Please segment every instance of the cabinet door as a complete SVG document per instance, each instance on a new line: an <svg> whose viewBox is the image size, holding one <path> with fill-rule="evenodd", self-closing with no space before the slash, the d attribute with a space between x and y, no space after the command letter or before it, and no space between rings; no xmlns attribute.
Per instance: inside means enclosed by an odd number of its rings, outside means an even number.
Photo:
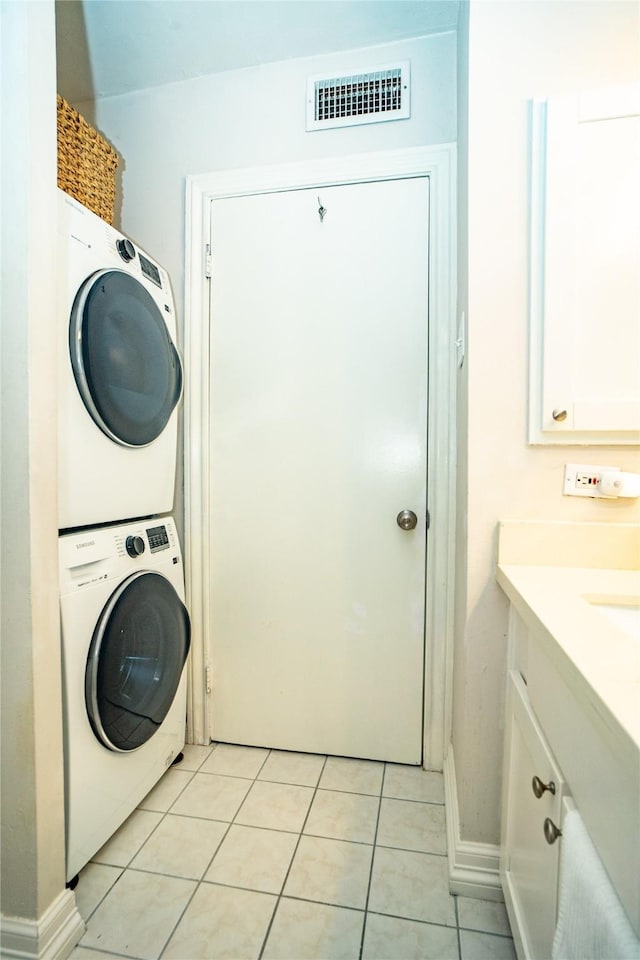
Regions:
<svg viewBox="0 0 640 960"><path fill-rule="evenodd" d="M550 957L556 919L559 842L551 844L545 838L544 826L547 817L556 827L560 826L561 809L565 785L529 702L525 686L519 674L510 672L507 696L507 733L505 757L501 862L501 877L518 956L538 960L546 960ZM537 777L546 788L538 798L533 790L533 781Z"/></svg>
<svg viewBox="0 0 640 960"><path fill-rule="evenodd" d="M531 328L532 392L530 437L533 443L639 443L640 437L640 289L638 282L640 238L640 86L633 83L534 103L533 124Z"/></svg>

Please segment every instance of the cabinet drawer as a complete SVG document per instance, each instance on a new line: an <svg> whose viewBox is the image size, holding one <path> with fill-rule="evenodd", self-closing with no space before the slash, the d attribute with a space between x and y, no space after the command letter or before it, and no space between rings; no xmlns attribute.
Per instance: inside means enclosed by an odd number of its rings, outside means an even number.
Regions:
<svg viewBox="0 0 640 960"><path fill-rule="evenodd" d="M501 869L507 907L512 915L512 926L517 927L519 934L516 938L519 954L539 960L550 957L556 918L559 845L553 838L554 827L560 829L565 782L546 741L528 699L526 688L519 674L511 671L508 682L507 751L505 758L505 801Z"/></svg>

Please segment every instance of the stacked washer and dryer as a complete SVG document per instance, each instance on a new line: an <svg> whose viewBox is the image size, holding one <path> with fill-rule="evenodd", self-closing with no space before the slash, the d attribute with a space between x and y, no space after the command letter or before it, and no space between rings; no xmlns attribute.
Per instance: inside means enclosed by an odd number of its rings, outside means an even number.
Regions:
<svg viewBox="0 0 640 960"><path fill-rule="evenodd" d="M186 660L190 643L190 625L185 603L183 564L175 524L172 518L177 450L177 409L182 393L182 366L176 347L175 309L168 274L150 255L59 189L59 323L58 434L59 556L65 763L67 881L71 883L79 871L120 826L178 756L185 742Z"/></svg>

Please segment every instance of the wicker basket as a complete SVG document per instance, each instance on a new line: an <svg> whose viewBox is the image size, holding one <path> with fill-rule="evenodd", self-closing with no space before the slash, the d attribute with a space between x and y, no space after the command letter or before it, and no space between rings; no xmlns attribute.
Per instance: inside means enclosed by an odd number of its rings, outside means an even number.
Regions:
<svg viewBox="0 0 640 960"><path fill-rule="evenodd" d="M115 173L119 159L118 154L90 124L58 94L57 101L57 143L58 157L57 180L58 186L107 222L113 225L115 200Z"/></svg>

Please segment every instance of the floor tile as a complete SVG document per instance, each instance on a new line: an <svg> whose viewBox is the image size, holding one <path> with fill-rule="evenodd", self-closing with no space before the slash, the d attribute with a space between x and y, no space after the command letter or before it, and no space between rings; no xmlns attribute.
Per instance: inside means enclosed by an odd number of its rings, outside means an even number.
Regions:
<svg viewBox="0 0 640 960"><path fill-rule="evenodd" d="M276 897L268 894L236 889L203 882L199 887L163 954L163 960L185 960L189 958L200 960L257 960L277 901Z"/></svg>
<svg viewBox="0 0 640 960"><path fill-rule="evenodd" d="M350 960L357 960L361 941L364 913L354 910L304 901L281 898L263 954L263 960Z"/></svg>
<svg viewBox="0 0 640 960"><path fill-rule="evenodd" d="M379 762L336 757L328 757L322 775L319 786L323 789L350 792L362 794L380 795L384 768L384 764Z"/></svg>
<svg viewBox="0 0 640 960"><path fill-rule="evenodd" d="M197 771L204 761L208 758L212 751L213 745L206 745L186 744L183 749L183 759L176 769L185 770Z"/></svg>
<svg viewBox="0 0 640 960"><path fill-rule="evenodd" d="M177 816L168 813L131 863L131 868L197 880L201 879L228 828L228 823L219 821Z"/></svg>
<svg viewBox="0 0 640 960"><path fill-rule="evenodd" d="M458 896L457 900L458 912L458 922L460 927L472 930L504 935L511 937L511 930L505 905L501 902L482 900Z"/></svg>
<svg viewBox="0 0 640 960"><path fill-rule="evenodd" d="M255 779L269 753L269 749L237 746L226 744L218 744L212 752L207 760L201 767L200 772Z"/></svg>
<svg viewBox="0 0 640 960"><path fill-rule="evenodd" d="M314 798L304 830L306 834L366 843L374 843L379 804L379 798L332 791L318 790Z"/></svg>
<svg viewBox="0 0 640 960"><path fill-rule="evenodd" d="M104 863L116 866L127 866L158 824L162 818L162 814L158 812L136 810L132 814L99 851L91 858L95 862Z"/></svg>
<svg viewBox="0 0 640 960"><path fill-rule="evenodd" d="M255 781L236 816L236 822L240 824L278 830L299 832L302 828L314 791L309 787L259 781Z"/></svg>
<svg viewBox="0 0 640 960"><path fill-rule="evenodd" d="M388 846L429 853L446 854L446 830L444 806L419 802L383 798L382 801L376 841L379 845Z"/></svg>
<svg viewBox="0 0 640 960"><path fill-rule="evenodd" d="M272 750L259 774L257 779L316 787L326 759L324 756L283 751Z"/></svg>
<svg viewBox="0 0 640 960"><path fill-rule="evenodd" d="M186 770L169 769L139 805L139 809L151 810L166 813L193 777L193 772Z"/></svg>
<svg viewBox="0 0 640 960"><path fill-rule="evenodd" d="M171 960L227 958L231 960L329 960L342 957L360 960L516 960L505 904L449 894L443 775L412 766L216 743L186 746L183 763L169 770L106 845L81 872L75 899L88 928L70 960Z"/></svg>
<svg viewBox="0 0 640 960"><path fill-rule="evenodd" d="M487 933L483 933L460 930L461 960L516 960L515 949L511 938L492 935Z"/></svg>
<svg viewBox="0 0 640 960"><path fill-rule="evenodd" d="M366 920L365 933L362 960L459 960L457 929L369 913Z"/></svg>
<svg viewBox="0 0 640 960"><path fill-rule="evenodd" d="M91 862L84 867L80 873L79 880L74 892L77 906L82 918L86 921L118 878L122 872L122 867L113 866Z"/></svg>
<svg viewBox="0 0 640 960"><path fill-rule="evenodd" d="M452 926L456 925L454 898L449 894L448 875L448 866L446 857L408 851L376 847L368 907L370 911L411 919Z"/></svg>
<svg viewBox="0 0 640 960"><path fill-rule="evenodd" d="M92 916L80 945L149 960L154 960L158 957L182 913L196 886L196 882L130 870L126 870L105 898Z"/></svg>
<svg viewBox="0 0 640 960"><path fill-rule="evenodd" d="M234 817L252 784L251 780L197 772L171 809L173 814L226 821L230 822Z"/></svg>
<svg viewBox="0 0 640 960"><path fill-rule="evenodd" d="M276 894L280 893L298 840L298 834L261 829L233 824L220 847L205 877L206 881Z"/></svg>
<svg viewBox="0 0 640 960"><path fill-rule="evenodd" d="M373 848L368 845L311 836L302 836L284 890L284 895L330 904L365 909Z"/></svg>
<svg viewBox="0 0 640 960"><path fill-rule="evenodd" d="M400 799L440 803L444 804L444 789L443 774L435 772L426 771L419 767L401 765L386 763L382 794L385 797Z"/></svg>

